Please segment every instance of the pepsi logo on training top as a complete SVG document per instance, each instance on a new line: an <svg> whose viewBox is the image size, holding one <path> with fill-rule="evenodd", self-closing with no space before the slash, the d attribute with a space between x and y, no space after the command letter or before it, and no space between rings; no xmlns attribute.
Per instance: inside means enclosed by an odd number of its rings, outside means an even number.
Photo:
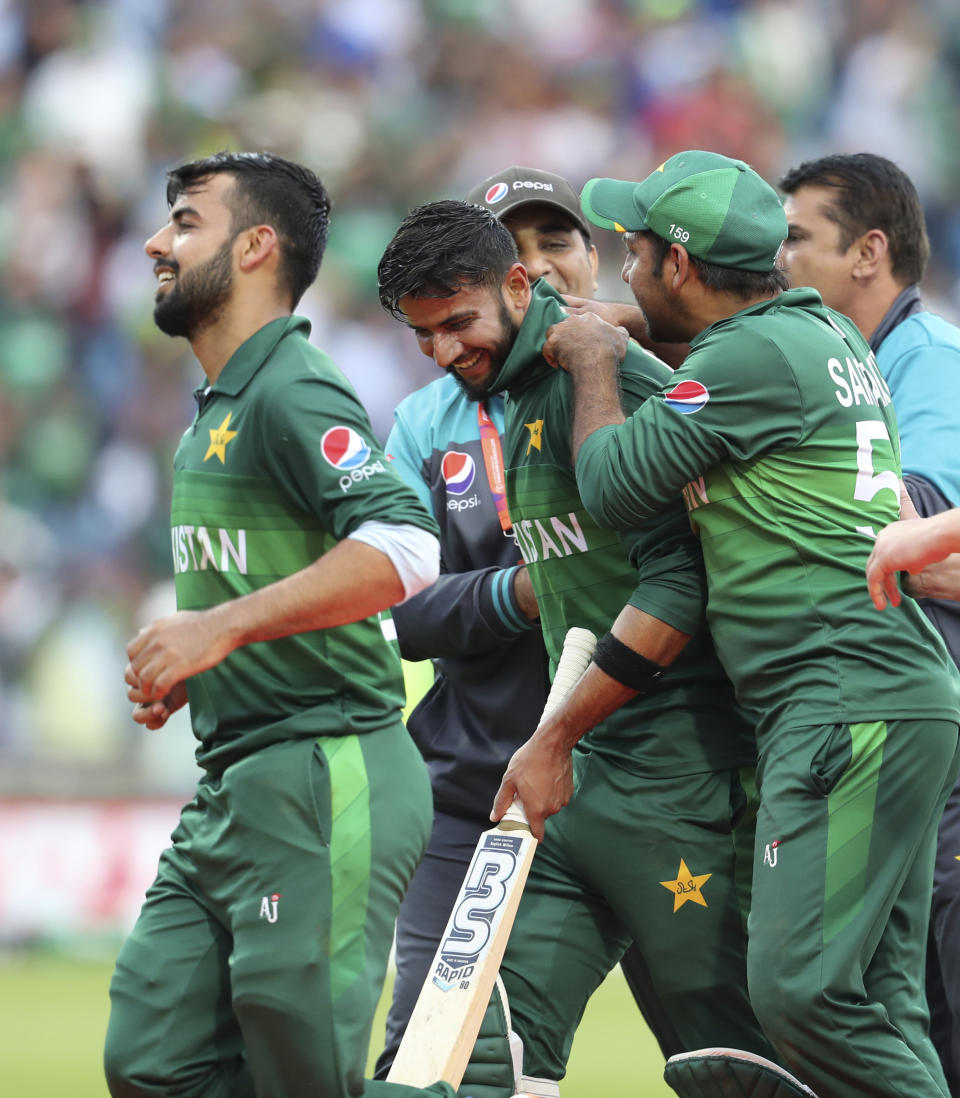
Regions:
<svg viewBox="0 0 960 1098"><path fill-rule="evenodd" d="M459 495L466 493L472 487L475 477L476 466L473 458L468 454L455 451L449 451L444 454L441 466L441 471L448 493Z"/></svg>
<svg viewBox="0 0 960 1098"><path fill-rule="evenodd" d="M337 469L354 469L364 464L370 456L371 448L356 431L346 426L336 426L327 430L321 439L321 451L327 462Z"/></svg>
<svg viewBox="0 0 960 1098"><path fill-rule="evenodd" d="M705 386L696 381L685 381L678 384L664 395L665 404L681 414L691 414L699 411L709 402L709 393Z"/></svg>

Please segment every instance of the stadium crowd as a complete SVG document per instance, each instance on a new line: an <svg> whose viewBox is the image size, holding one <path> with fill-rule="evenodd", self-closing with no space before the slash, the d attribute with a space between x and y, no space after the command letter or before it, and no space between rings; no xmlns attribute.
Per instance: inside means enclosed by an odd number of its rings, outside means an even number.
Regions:
<svg viewBox="0 0 960 1098"><path fill-rule="evenodd" d="M186 343L167 341L149 321L154 284L142 247L163 205L164 172L177 161L223 148L268 148L317 168L334 196L331 243L319 280L300 308L313 322L313 337L350 376L383 440L398 400L435 375L435 371L379 308L376 263L399 219L417 202L460 195L501 164L529 163L561 173L578 185L592 174L638 180L676 148L707 148L745 159L772 182L790 165L825 152L867 149L895 159L914 180L923 200L934 253L924 290L932 308L956 321L960 304L960 12L953 0L855 0L840 6L816 0L492 0L480 6L464 0L10 0L0 4L0 565L0 791L21 793L161 793L188 789L193 779L185 717L154 738L132 724L120 679L124 644L138 625L171 603L168 507L172 450L193 412L188 392L202 377ZM618 252L601 239L601 296L623 299Z"/></svg>

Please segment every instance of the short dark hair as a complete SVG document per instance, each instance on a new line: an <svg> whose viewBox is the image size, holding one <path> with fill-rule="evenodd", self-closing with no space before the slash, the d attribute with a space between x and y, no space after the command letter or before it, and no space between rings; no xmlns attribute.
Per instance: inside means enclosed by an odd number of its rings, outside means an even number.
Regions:
<svg viewBox="0 0 960 1098"><path fill-rule="evenodd" d="M405 296L424 297L453 297L463 285L486 285L493 289L498 288L512 265L519 260L513 236L488 209L462 201L442 200L417 207L405 217L383 254L378 266L379 297L382 306L398 320L404 318L398 302Z"/></svg>
<svg viewBox="0 0 960 1098"><path fill-rule="evenodd" d="M317 275L327 243L331 202L325 187L317 175L304 166L267 152L222 152L186 163L167 172L167 202L171 207L181 194L213 175L224 173L233 176L235 185L227 200L231 210L233 235L257 224L270 224L276 232L281 246L280 280L291 296L294 308Z"/></svg>
<svg viewBox="0 0 960 1098"><path fill-rule="evenodd" d="M860 236L871 229L881 229L888 237L892 274L897 283L907 285L921 282L931 253L922 205L915 187L905 172L889 159L869 153L831 155L802 163L785 174L779 185L784 194L792 194L803 186L823 186L835 189L836 199L822 212L839 227L840 249L845 250Z"/></svg>
<svg viewBox="0 0 960 1098"><path fill-rule="evenodd" d="M757 271L721 266L704 260L688 253L688 260L707 290L729 294L744 300L760 297L774 296L788 288L788 277L778 265L768 271ZM637 235L643 235L651 241L653 249L653 263L660 269L674 242L662 237L650 230L644 230Z"/></svg>

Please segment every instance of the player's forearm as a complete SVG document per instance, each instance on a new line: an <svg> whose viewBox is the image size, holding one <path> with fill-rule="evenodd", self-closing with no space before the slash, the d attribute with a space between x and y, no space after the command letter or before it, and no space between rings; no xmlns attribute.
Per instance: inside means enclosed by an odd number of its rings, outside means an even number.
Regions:
<svg viewBox="0 0 960 1098"><path fill-rule="evenodd" d="M442 656L465 657L485 654L533 627L513 593L515 569L502 569L490 567L467 572L442 574L432 586L392 611L402 655L407 659L420 660Z"/></svg>
<svg viewBox="0 0 960 1098"><path fill-rule="evenodd" d="M344 540L304 569L247 595L224 603L206 612L226 634L233 648L360 620L389 607L403 598L404 588L396 569L387 556L376 548L354 540Z"/></svg>
<svg viewBox="0 0 960 1098"><path fill-rule="evenodd" d="M621 424L625 421L620 402L617 378L618 363L612 356L600 354L592 364L581 358L569 371L573 380L574 401L571 434L571 452L575 463L584 440L600 427Z"/></svg>
<svg viewBox="0 0 960 1098"><path fill-rule="evenodd" d="M929 552L932 560L939 560L945 558L947 554L960 552L960 508L955 508L923 520L927 527Z"/></svg>
<svg viewBox="0 0 960 1098"><path fill-rule="evenodd" d="M951 554L960 551L960 507L925 518L912 518L902 499L901 506L902 519L882 529L875 542L867 567L881 567L884 572L903 571L917 573L931 565L943 561Z"/></svg>
<svg viewBox="0 0 960 1098"><path fill-rule="evenodd" d="M569 751L586 733L639 694L639 690L623 683L592 663L560 708L535 734L557 751ZM625 606L610 629L614 636L631 650L662 669L671 665L689 642L690 636L631 606Z"/></svg>
<svg viewBox="0 0 960 1098"><path fill-rule="evenodd" d="M637 691L623 685L599 669L595 664L591 664L559 710L541 724L532 737L532 741L538 741L544 749L560 755L567 755L584 735L622 706L637 696Z"/></svg>
<svg viewBox="0 0 960 1098"><path fill-rule="evenodd" d="M898 528L889 535L882 531L877 543L878 556L884 552L885 539L896 534L903 548L898 550L894 542L889 554L888 566L916 573L905 579L903 586L913 597L960 600L960 507L908 524L894 524Z"/></svg>

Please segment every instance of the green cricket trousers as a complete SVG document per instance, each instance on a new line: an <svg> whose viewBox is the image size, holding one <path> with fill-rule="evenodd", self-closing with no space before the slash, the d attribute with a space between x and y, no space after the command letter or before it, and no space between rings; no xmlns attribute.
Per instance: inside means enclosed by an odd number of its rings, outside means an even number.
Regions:
<svg viewBox="0 0 960 1098"><path fill-rule="evenodd" d="M104 1063L113 1098L337 1098L362 1095L454 1094L444 1083L427 1091L363 1081L372 1019L382 987L398 904L426 844L431 822L431 796L426 770L402 723L369 734L290 741L270 746L231 765L220 778L202 778L195 799L185 807L135 926L120 952L110 989L112 1005Z"/></svg>
<svg viewBox="0 0 960 1098"><path fill-rule="evenodd" d="M744 888L738 876L737 820L747 831L746 865L752 855L752 819L737 769L670 777L642 777L593 752L574 753L575 794L570 803L547 821L545 839L536 853L501 969L514 1027L524 1043L524 1074L558 1081L564 1076L573 1038L589 997L633 941L648 970L649 992L645 1006L655 1033L669 1033L671 1046L688 1050L717 1045L732 1046L776 1058L751 1009L747 994Z"/></svg>
<svg viewBox="0 0 960 1098"><path fill-rule="evenodd" d="M929 1038L923 978L938 822L959 766L957 725L949 721L900 720L821 726L770 733L762 743L748 962L750 995L758 1018L790 1069L822 1098L945 1098L948 1092L940 1064Z"/></svg>

